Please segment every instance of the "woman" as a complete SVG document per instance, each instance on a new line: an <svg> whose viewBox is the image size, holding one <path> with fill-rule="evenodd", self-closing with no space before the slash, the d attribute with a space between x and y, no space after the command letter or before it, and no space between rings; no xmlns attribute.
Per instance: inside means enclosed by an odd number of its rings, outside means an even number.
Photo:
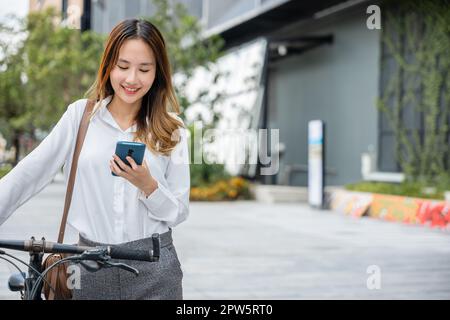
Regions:
<svg viewBox="0 0 450 320"><path fill-rule="evenodd" d="M73 299L182 299L182 271L171 237L171 228L185 220L188 216L190 182L188 149L186 133L180 118L176 116L179 109L171 82L170 68L163 37L156 27L148 21L131 19L120 22L110 33L102 58L96 81L89 91L89 97L97 102L91 114L89 128L80 155L70 210L67 222L79 232L79 245L91 245L116 244L135 249L149 248L152 233L160 233L161 243L160 262L154 263L133 261L128 263L141 271L139 277L117 268L105 269L91 273L81 267L81 288L73 291ZM67 181L71 165L77 132L87 100L81 99L71 104L58 123L38 147L25 158L7 175L0 182L0 224L4 222L16 209L49 184L62 166ZM142 165L137 165L131 158L127 158L132 167L127 166L114 154L116 145L119 140L143 142L147 145Z"/></svg>

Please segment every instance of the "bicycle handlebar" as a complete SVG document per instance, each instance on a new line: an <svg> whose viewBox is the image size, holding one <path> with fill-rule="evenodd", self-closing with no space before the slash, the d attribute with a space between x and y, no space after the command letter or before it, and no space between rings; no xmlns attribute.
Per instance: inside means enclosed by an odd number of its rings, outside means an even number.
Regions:
<svg viewBox="0 0 450 320"><path fill-rule="evenodd" d="M0 258L12 263L11 261L1 256L7 255L25 264L33 271L32 275L25 279L24 292L26 292L21 299L38 299L42 281L46 282L53 291L55 289L45 280L45 275L54 267L62 263L66 263L70 261L83 264L90 272L96 271L101 268L118 267L139 276L139 270L122 262L114 262L110 259L134 260L154 262L158 262L160 255L160 240L158 232L152 235L152 250L138 250L128 249L118 245L106 245L93 247L63 244L47 241L43 237L42 240L37 240L33 237L29 240L4 240L0 239L0 248L24 251L30 252L30 265L0 249ZM41 272L41 253L57 253L74 254L57 261ZM82 262L87 260L96 261L97 265L89 265ZM37 259L35 255L39 255ZM31 290L31 293L26 293ZM30 288L27 287L31 284Z"/></svg>
<svg viewBox="0 0 450 320"><path fill-rule="evenodd" d="M0 240L0 248L24 251L35 253L56 253L77 254L81 254L86 251L95 249L100 247L92 247L62 244L44 240L37 240L33 239L29 240ZM159 235L155 233L152 237L153 250L138 250L128 249L118 246L113 245L109 246L103 246L107 251L108 255L113 259L134 260L153 262L159 260L160 246Z"/></svg>
<svg viewBox="0 0 450 320"><path fill-rule="evenodd" d="M41 252L46 253L61 253L76 254L80 254L87 250L93 249L93 247L89 247L79 246L74 245L62 244L44 240L0 240L0 247L3 248L22 251L32 252L37 253Z"/></svg>

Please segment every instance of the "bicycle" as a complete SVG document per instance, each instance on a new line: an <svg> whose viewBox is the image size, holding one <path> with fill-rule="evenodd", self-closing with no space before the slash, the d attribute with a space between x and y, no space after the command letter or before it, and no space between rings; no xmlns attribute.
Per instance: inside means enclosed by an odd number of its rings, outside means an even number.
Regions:
<svg viewBox="0 0 450 320"><path fill-rule="evenodd" d="M20 291L21 300L42 300L42 287L44 281L54 292L54 288L46 281L45 276L51 269L62 263L70 262L80 264L86 268L89 272L94 272L104 268L119 268L139 276L139 270L122 262L112 262L111 259L130 260L135 260L153 262L158 262L160 255L160 241L159 234L156 233L152 235L152 243L153 249L148 251L127 249L114 245L93 247L63 244L47 241L43 238L37 241L33 236L30 240L0 240L0 248L22 251L26 251L30 253L30 259L28 263L0 249L0 259L4 260L12 264L20 273L9 276L8 285L10 291L16 292ZM46 269L42 271L42 262L45 253L74 254L57 261ZM28 267L28 273L23 272L14 262L3 256L6 256L18 261Z"/></svg>

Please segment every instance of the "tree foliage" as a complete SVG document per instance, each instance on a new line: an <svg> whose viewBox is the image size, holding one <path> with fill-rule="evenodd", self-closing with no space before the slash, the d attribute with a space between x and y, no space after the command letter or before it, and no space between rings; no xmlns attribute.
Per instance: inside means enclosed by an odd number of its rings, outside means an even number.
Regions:
<svg viewBox="0 0 450 320"><path fill-rule="evenodd" d="M394 59L396 65L395 70L385 84L386 88L378 102L378 107L386 116L394 130L396 145L395 150L397 161L409 180L418 181L434 185L442 183L442 179L448 180L450 167L449 127L450 115L450 39L450 7L447 1L432 0L428 1L411 0L398 3L386 12L382 41L388 52ZM416 119L420 119L421 125L413 128L407 126L404 121L405 114L414 114Z"/></svg>

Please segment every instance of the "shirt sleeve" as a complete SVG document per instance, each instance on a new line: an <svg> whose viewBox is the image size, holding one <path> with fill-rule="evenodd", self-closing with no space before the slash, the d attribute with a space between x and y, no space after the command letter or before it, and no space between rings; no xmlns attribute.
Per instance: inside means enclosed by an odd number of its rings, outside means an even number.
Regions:
<svg viewBox="0 0 450 320"><path fill-rule="evenodd" d="M15 211L32 197L46 187L53 179L63 165L69 153L74 145L74 137L78 128L73 124L76 120L75 109L77 103L72 103L67 109L58 122L44 140L30 153L24 158L5 176L0 181L0 225L4 223Z"/></svg>
<svg viewBox="0 0 450 320"><path fill-rule="evenodd" d="M187 133L187 129L180 128L180 141L173 150L171 154L165 175L167 186L159 181L157 189L155 190L146 198L144 193L140 191L139 198L144 204L148 210L148 215L152 218L160 221L164 221L168 223L169 227L173 227L187 219L189 212L190 179L189 160Z"/></svg>

